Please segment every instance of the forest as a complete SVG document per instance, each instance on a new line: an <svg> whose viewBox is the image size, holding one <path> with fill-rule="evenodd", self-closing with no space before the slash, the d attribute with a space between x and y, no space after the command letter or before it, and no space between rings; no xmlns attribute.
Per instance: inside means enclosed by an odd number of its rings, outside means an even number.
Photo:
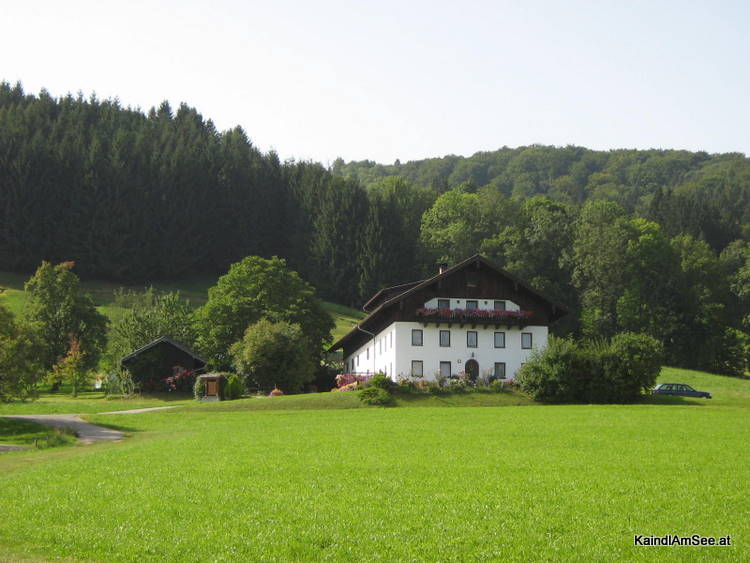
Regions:
<svg viewBox="0 0 750 563"><path fill-rule="evenodd" d="M479 252L569 308L571 313L553 329L558 333L605 338L624 331L645 332L663 342L669 364L739 374L746 370L750 314L750 160L742 154L713 154L675 150L591 150L581 147L529 146L386 165L337 159L329 169L316 162L282 161L275 153L259 151L241 127L220 131L194 108L182 104L175 110L166 102L146 112L121 105L117 100L26 93L20 84L0 83L0 259L3 270L30 273L42 262L74 262L81 277L127 283L180 279L194 274L219 275L245 256L281 257L326 299L357 307L379 288L434 275L436 262L454 263Z"/></svg>

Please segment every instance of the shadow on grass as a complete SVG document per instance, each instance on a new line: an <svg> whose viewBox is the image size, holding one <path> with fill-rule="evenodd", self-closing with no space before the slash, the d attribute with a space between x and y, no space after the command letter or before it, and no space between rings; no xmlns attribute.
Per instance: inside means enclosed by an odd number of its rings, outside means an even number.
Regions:
<svg viewBox="0 0 750 563"><path fill-rule="evenodd" d="M117 395L108 395L101 391L92 391L90 390L79 392L76 398L72 396L72 389L64 385L60 390L52 392L50 389L40 389L38 398L30 400L15 400L9 401L10 403L19 402L17 403L29 402L40 399L64 399L73 401L77 400L106 402L111 401L127 401L135 403L142 401L146 401L153 400L163 402L174 402L194 399L192 393L172 392L160 392L142 393L125 396Z"/></svg>
<svg viewBox="0 0 750 563"><path fill-rule="evenodd" d="M91 420L92 416L101 416L95 413L90 415L86 415L82 417L84 421L95 426L100 426L103 428L108 428L111 430L118 430L127 434L134 434L142 431L142 428L135 428L131 426L127 426L111 422L103 422L100 420Z"/></svg>
<svg viewBox="0 0 750 563"><path fill-rule="evenodd" d="M140 432L142 429L113 423L103 422L99 420L95 421L87 420L85 419L87 423L118 431L128 434L132 434Z"/></svg>
<svg viewBox="0 0 750 563"><path fill-rule="evenodd" d="M21 445L29 448L44 449L60 446L71 445L76 441L75 433L68 428L52 427L27 420L6 418L0 417L0 443L10 443L10 445Z"/></svg>
<svg viewBox="0 0 750 563"><path fill-rule="evenodd" d="M703 406L711 400L709 399L701 399L670 395L661 395L658 394L654 395L649 395L645 396L635 404L671 405L684 406Z"/></svg>
<svg viewBox="0 0 750 563"><path fill-rule="evenodd" d="M5 437L29 435L46 432L48 427L28 420L6 418L0 417L0 435Z"/></svg>

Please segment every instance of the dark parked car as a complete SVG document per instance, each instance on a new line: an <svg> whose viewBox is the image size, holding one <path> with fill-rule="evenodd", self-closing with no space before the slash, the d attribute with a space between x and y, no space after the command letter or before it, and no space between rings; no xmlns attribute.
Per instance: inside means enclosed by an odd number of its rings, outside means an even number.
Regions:
<svg viewBox="0 0 750 563"><path fill-rule="evenodd" d="M662 383L655 387L652 392L654 394L677 395L681 396L705 398L709 399L712 398L710 393L696 390L690 386L685 384L667 383Z"/></svg>

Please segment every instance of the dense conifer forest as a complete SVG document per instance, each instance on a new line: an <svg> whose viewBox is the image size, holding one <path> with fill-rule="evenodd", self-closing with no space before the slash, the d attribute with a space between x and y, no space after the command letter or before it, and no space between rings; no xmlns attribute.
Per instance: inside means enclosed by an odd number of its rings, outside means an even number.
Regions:
<svg viewBox="0 0 750 563"><path fill-rule="evenodd" d="M281 256L328 300L356 306L380 287L431 276L438 261L453 263L479 252L527 280L572 310L555 331L606 337L625 330L647 332L665 343L669 363L733 373L744 371L750 325L750 160L743 155L665 150L590 150L580 147L530 146L387 165L337 160L329 169L316 162L282 162L275 153L259 151L240 127L221 132L195 109L183 104L174 110L166 102L146 112L122 106L117 100L25 93L20 85L0 84L0 262L2 269L30 273L43 261L75 261L77 272L85 277L132 283L224 272L230 264L248 255Z"/></svg>

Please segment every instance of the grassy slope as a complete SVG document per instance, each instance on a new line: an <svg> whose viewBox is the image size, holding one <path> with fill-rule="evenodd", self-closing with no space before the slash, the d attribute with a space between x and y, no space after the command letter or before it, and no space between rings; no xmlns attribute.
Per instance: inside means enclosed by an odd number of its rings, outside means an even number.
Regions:
<svg viewBox="0 0 750 563"><path fill-rule="evenodd" d="M152 284L155 288L165 291L179 290L183 297L187 298L196 307L202 305L207 299L208 289L216 282L216 278L194 278L179 282L164 283L156 282ZM25 297L23 286L29 275L0 272L0 289L4 290L0 295L0 302L5 304L17 315L21 315L24 309ZM113 320L123 313L124 309L113 306L113 292L121 286L117 284L95 281L89 281L82 284L85 291L91 295L99 310ZM355 309L328 302L323 302L324 309L333 317L336 326L332 334L334 341L345 334L365 315ZM130 289L142 290L145 286L131 286Z"/></svg>
<svg viewBox="0 0 750 563"><path fill-rule="evenodd" d="M35 440L44 438L49 431L49 427L29 421L6 418L0 418L0 444L21 445L28 445L33 444Z"/></svg>
<svg viewBox="0 0 750 563"><path fill-rule="evenodd" d="M422 408L298 410L302 401L321 408L323 395L249 400L137 415L93 416L92 421L124 426L134 436L121 444L4 454L0 459L0 507L0 558L58 558L117 561L148 560L440 560L461 559L697 560L706 559L745 560L749 558L747 505L750 381L666 369L661 380L684 381L714 393L715 400L673 399L666 404L539 406L520 408ZM734 547L633 548L633 534L733 535ZM354 401L354 395L331 394L331 401ZM260 404L276 406L282 410L254 410Z"/></svg>

